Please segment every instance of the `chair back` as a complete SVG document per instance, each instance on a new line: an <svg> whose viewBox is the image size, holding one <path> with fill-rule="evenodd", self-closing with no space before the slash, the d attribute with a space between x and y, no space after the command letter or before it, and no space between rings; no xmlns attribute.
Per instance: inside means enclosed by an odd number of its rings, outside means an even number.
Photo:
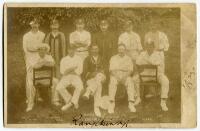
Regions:
<svg viewBox="0 0 200 131"><path fill-rule="evenodd" d="M35 69L33 69L33 85L35 86L39 86L39 85L51 87L52 86L53 72L53 68L51 67L43 66L43 67Z"/></svg>
<svg viewBox="0 0 200 131"><path fill-rule="evenodd" d="M143 83L158 83L157 77L158 75L158 67L155 65L140 65L138 66L139 74L140 82Z"/></svg>

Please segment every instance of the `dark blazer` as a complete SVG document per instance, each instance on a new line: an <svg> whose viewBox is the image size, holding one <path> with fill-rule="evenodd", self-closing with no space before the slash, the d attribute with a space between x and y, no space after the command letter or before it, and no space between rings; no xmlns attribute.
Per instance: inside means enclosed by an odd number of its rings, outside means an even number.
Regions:
<svg viewBox="0 0 200 131"><path fill-rule="evenodd" d="M92 73L96 72L100 72L104 73L104 68L103 61L102 57L98 56L98 58L96 62L95 61L93 57L91 56L89 56L85 58L83 66L83 71L82 76L84 81L85 80L90 79L92 77Z"/></svg>

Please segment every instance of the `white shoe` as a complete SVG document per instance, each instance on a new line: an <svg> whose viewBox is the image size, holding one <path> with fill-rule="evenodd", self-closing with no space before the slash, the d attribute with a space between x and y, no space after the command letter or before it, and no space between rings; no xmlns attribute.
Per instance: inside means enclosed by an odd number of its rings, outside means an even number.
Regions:
<svg viewBox="0 0 200 131"><path fill-rule="evenodd" d="M134 105L138 105L141 101L141 98L139 97L137 97L135 102Z"/></svg>
<svg viewBox="0 0 200 131"><path fill-rule="evenodd" d="M87 100L89 99L89 93L86 92L83 96L84 99Z"/></svg>
<svg viewBox="0 0 200 131"><path fill-rule="evenodd" d="M163 111L168 111L168 108L166 104L166 101L162 101L161 99L161 104L160 105Z"/></svg>
<svg viewBox="0 0 200 131"><path fill-rule="evenodd" d="M129 106L128 106L130 110L130 112L136 112L136 109L133 102L129 102Z"/></svg>
<svg viewBox="0 0 200 131"><path fill-rule="evenodd" d="M53 102L52 104L56 106L61 106L61 103L59 102Z"/></svg>
<svg viewBox="0 0 200 131"><path fill-rule="evenodd" d="M95 107L94 110L94 112L97 117L101 117L101 113L99 107Z"/></svg>
<svg viewBox="0 0 200 131"><path fill-rule="evenodd" d="M74 104L74 108L77 109L79 108L79 105L78 104Z"/></svg>
<svg viewBox="0 0 200 131"><path fill-rule="evenodd" d="M37 101L42 102L43 102L43 100L40 96L37 100Z"/></svg>
<svg viewBox="0 0 200 131"><path fill-rule="evenodd" d="M26 109L26 112L28 112L32 110L33 109L33 105L29 105Z"/></svg>
<svg viewBox="0 0 200 131"><path fill-rule="evenodd" d="M109 114L113 114L114 112L114 108L115 104L113 102L111 103L110 104L108 108L108 112Z"/></svg>
<svg viewBox="0 0 200 131"><path fill-rule="evenodd" d="M147 94L146 96L145 94L145 98L151 98L155 95L151 94Z"/></svg>
<svg viewBox="0 0 200 131"><path fill-rule="evenodd" d="M72 103L69 103L65 105L60 109L63 111L65 111L69 109L72 105Z"/></svg>

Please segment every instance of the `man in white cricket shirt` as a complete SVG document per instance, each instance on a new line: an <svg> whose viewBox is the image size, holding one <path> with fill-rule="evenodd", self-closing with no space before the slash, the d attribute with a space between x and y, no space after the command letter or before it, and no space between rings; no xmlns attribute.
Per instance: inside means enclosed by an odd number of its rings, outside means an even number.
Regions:
<svg viewBox="0 0 200 131"><path fill-rule="evenodd" d="M160 52L156 51L155 48L154 42L147 42L146 45L146 51L141 52L141 53L137 60L136 59L136 64L139 65L157 65L158 67L158 82L160 83L161 87L161 100L160 105L163 111L168 111L168 106L167 108L166 102L168 97L169 87L169 81L167 77L164 73L163 70L163 66L162 62L163 62L162 58L160 54ZM147 70L145 70L141 73L146 74L151 74L151 71Z"/></svg>
<svg viewBox="0 0 200 131"><path fill-rule="evenodd" d="M131 77L131 75L133 72L133 64L132 59L128 56L126 54L126 46L122 44L119 44L118 47L118 54L111 57L109 70L110 72L110 78L109 89L109 93L110 105L108 111L110 113L114 113L115 103L115 97L117 89L117 85L120 83L124 85L125 85L127 91L128 97L128 102L129 102L128 106L131 112L136 112L136 110L134 106L135 96L135 90L133 80Z"/></svg>
<svg viewBox="0 0 200 131"><path fill-rule="evenodd" d="M78 19L75 21L76 29L76 30L70 34L69 39L70 45L72 45L76 47L76 55L80 56L82 59L83 61L88 55L88 47L90 46L91 42L91 34L83 28L85 28L85 23L83 19Z"/></svg>
<svg viewBox="0 0 200 131"><path fill-rule="evenodd" d="M68 55L63 58L62 59L60 63L60 71L62 75L62 77L58 84L57 85L56 89L64 100L65 101L65 105L60 109L63 111L64 111L68 109L73 106L74 106L76 110L79 106L78 104L80 95L83 88L83 83L80 76L82 72L83 68L83 64L82 60L79 56L75 55L75 49L77 49L73 46L70 46L68 49ZM66 90L71 86L75 89L73 95L72 95Z"/></svg>
<svg viewBox="0 0 200 131"><path fill-rule="evenodd" d="M39 23L37 19L33 19L30 23L31 29L30 31L26 33L23 37L23 45L24 55L26 67L26 74L27 72L26 79L26 95L27 101L26 99L27 107L26 111L31 111L34 105L34 93L35 91L33 87L32 89L32 83L30 83L30 82L32 78L32 71L33 69L32 64L33 60L38 54L38 46L43 42L45 35L44 33L39 30Z"/></svg>

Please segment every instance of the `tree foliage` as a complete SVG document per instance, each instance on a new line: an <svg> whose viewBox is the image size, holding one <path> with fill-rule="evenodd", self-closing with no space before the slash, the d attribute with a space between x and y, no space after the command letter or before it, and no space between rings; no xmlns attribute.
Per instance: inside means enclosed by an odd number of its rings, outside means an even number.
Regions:
<svg viewBox="0 0 200 131"><path fill-rule="evenodd" d="M26 28L33 17L36 17L40 20L40 24L47 28L48 27L51 20L55 18L59 19L61 24L64 24L68 22L73 23L73 21L77 18L81 17L85 19L87 27L91 32L96 31L98 27L99 20L103 19L107 19L108 20L110 24L112 29L117 30L121 30L123 26L124 21L128 19L128 20L132 20L135 24L135 28L140 28L145 23L153 19L159 21L161 17L179 17L179 15L177 15L180 10L177 8L78 8L72 7L70 8L8 8L8 27L13 30L20 30Z"/></svg>

